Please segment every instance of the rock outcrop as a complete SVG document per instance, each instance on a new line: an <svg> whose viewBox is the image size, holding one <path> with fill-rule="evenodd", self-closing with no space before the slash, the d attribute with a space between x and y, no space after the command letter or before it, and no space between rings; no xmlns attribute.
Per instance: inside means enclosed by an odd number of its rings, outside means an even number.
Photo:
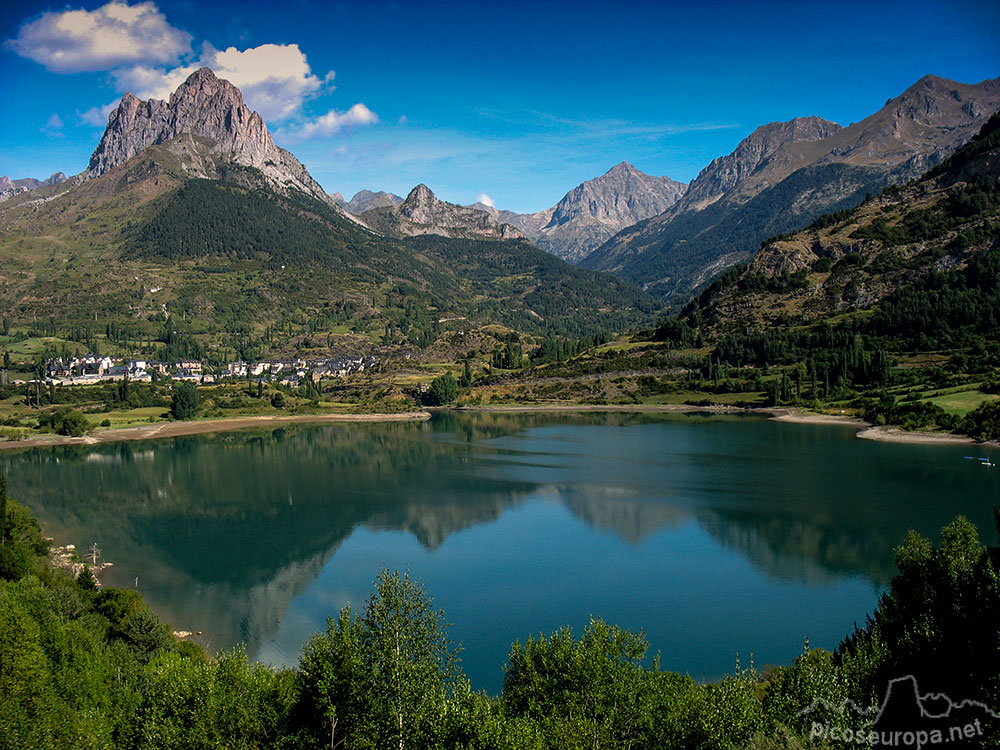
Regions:
<svg viewBox="0 0 1000 750"><path fill-rule="evenodd" d="M211 151L225 160L260 170L270 182L280 189L297 189L332 205L332 200L291 153L275 145L261 116L246 105L238 88L217 76L208 68L201 68L180 85L167 101L153 99L143 101L127 91L118 106L110 115L106 130L91 157L85 178L97 177L132 158L145 149L184 134L210 139L213 143Z"/></svg>
<svg viewBox="0 0 1000 750"><path fill-rule="evenodd" d="M0 176L0 201L4 199L45 186L55 186L67 180L67 176L61 171L55 173L45 180L40 180L33 178L24 178L12 180L7 176Z"/></svg>
<svg viewBox="0 0 1000 750"><path fill-rule="evenodd" d="M489 213L439 200L426 185L420 184L413 189L402 203L370 209L361 216L365 224L380 231L399 236L413 236L431 234L450 237L485 239L517 239L523 237L522 233L512 225L500 222Z"/></svg>
<svg viewBox="0 0 1000 750"><path fill-rule="evenodd" d="M350 201L346 201L339 193L334 197L342 208L354 215L359 215L373 209L398 206L403 202L403 198L392 193L381 191L375 192L367 190L361 190L355 194Z"/></svg>

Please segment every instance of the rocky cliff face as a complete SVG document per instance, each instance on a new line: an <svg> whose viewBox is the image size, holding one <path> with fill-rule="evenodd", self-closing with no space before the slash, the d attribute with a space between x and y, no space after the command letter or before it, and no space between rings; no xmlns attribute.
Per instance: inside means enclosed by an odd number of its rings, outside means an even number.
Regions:
<svg viewBox="0 0 1000 750"><path fill-rule="evenodd" d="M85 178L97 177L132 158L148 147L159 144L185 133L209 139L213 142L212 152L226 160L258 169L277 187L297 189L329 203L333 202L293 155L275 145L262 118L246 106L239 90L229 82L218 78L209 68L202 68L191 75L171 96L169 102L153 99L143 102L128 91L110 116L106 130L91 158Z"/></svg>
<svg viewBox="0 0 1000 750"><path fill-rule="evenodd" d="M745 194L759 192L759 187L779 181L808 162L798 145L825 139L843 129L839 124L817 117L807 117L762 125L739 143L732 153L715 159L692 182L685 196L675 207L675 211L693 209L698 210L738 190Z"/></svg>
<svg viewBox="0 0 1000 750"><path fill-rule="evenodd" d="M822 213L859 204L867 193L876 193L891 182L902 184L925 172L970 139L1000 105L1000 78L972 85L926 76L865 120L845 128L813 116L763 126L744 139L731 154L714 160L692 183L685 195L664 214L626 229L602 245L582 262L585 267L613 272L677 302L682 302L697 288L728 267L751 256L765 239L803 227Z"/></svg>
<svg viewBox="0 0 1000 750"><path fill-rule="evenodd" d="M412 236L430 234L453 237L501 239L517 239L523 236L521 232L509 224L501 223L489 213L439 200L426 185L420 184L413 189L402 203L396 206L383 206L364 213L361 217L367 225L384 232L400 236Z"/></svg>
<svg viewBox="0 0 1000 750"><path fill-rule="evenodd" d="M513 225L541 248L571 262L578 262L617 232L640 221L660 214L674 204L685 191L688 185L663 177L656 177L643 173L627 162L622 162L600 177L586 181L569 192L554 207L532 214L518 214L477 204L473 207L489 212L499 220Z"/></svg>

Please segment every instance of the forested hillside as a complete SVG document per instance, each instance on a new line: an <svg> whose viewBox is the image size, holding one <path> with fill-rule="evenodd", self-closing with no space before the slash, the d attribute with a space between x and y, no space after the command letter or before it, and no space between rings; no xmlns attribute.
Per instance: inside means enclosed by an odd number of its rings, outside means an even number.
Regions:
<svg viewBox="0 0 1000 750"><path fill-rule="evenodd" d="M438 321L461 320L466 328L498 324L531 336L552 334L582 336L602 330L617 331L651 320L659 305L630 283L570 266L522 240L455 239L433 235L404 238L388 238L357 224L332 207L303 193L277 190L254 168L219 161L196 139L184 137L153 147L96 179L64 189L41 202L14 202L0 211L0 257L9 269L0 294L10 326L34 323L38 333L90 342L112 327L130 341L165 343L165 336L184 336L198 344L198 353L220 360L246 356L248 351L274 351L277 338L286 353L326 347L345 335L367 338L371 345L425 347L444 332ZM200 177L188 174L196 158Z"/></svg>

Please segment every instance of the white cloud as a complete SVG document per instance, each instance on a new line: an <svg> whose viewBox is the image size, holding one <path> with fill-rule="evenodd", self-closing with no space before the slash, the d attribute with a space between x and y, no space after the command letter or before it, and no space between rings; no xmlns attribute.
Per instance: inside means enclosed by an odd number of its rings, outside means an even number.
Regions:
<svg viewBox="0 0 1000 750"><path fill-rule="evenodd" d="M311 120L302 116L304 102L333 90L334 71L321 75L315 74L298 44L265 44L240 50L236 46L221 50L204 41L199 55L191 55L192 35L171 26L152 0L131 5L123 0L114 0L95 10L72 10L45 13L21 25L17 37L5 43L19 54L39 62L55 73L108 70L118 91L130 90L142 99L168 99L180 84L200 67L208 67L240 89L248 106L262 115L266 122L288 123L286 137L295 140L329 136L348 127L378 122L378 116L361 102L344 112L332 110ZM116 102L77 113L81 123L103 128Z"/></svg>
<svg viewBox="0 0 1000 750"><path fill-rule="evenodd" d="M140 62L170 64L190 51L191 35L170 25L154 2L144 2L132 6L122 2L111 2L93 11L69 10L62 12L47 12L22 25L16 38L6 42L17 54L40 63L52 72L65 73L106 70Z"/></svg>
<svg viewBox="0 0 1000 750"><path fill-rule="evenodd" d="M206 43L197 62L167 70L145 65L138 65L113 71L113 76L120 89L129 89L141 98L169 99L170 94L192 73L200 67L209 67L221 78L228 80L240 89L248 105L262 115L266 121L282 121L299 113L305 100L321 92L332 89L333 71L321 78L313 73L305 55L297 44L266 44L244 50L231 47L224 50L218 50Z"/></svg>
<svg viewBox="0 0 1000 750"><path fill-rule="evenodd" d="M478 196L477 201L482 204L492 208L496 208L494 200L487 194L483 193Z"/></svg>
<svg viewBox="0 0 1000 750"><path fill-rule="evenodd" d="M401 115L398 119L398 123L402 125L402 124L406 124L408 121L408 117L405 115Z"/></svg>
<svg viewBox="0 0 1000 750"><path fill-rule="evenodd" d="M300 124L281 129L275 133L276 137L289 141L301 141L319 137L329 137L346 128L354 126L378 123L378 116L363 103L357 103L344 113L332 109L326 114L317 118L305 121Z"/></svg>
<svg viewBox="0 0 1000 750"><path fill-rule="evenodd" d="M77 113L81 123L87 125L104 128L107 124L110 113L118 106L120 101L116 100L104 105L96 106L82 113Z"/></svg>
<svg viewBox="0 0 1000 750"><path fill-rule="evenodd" d="M53 113L47 120L45 124L40 129L41 132L50 137L62 138L64 136L62 129L64 124L61 118L57 113Z"/></svg>

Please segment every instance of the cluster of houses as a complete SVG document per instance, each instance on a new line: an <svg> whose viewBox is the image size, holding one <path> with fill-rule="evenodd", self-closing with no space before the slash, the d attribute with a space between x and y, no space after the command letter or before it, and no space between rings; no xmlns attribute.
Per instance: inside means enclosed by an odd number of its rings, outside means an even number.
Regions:
<svg viewBox="0 0 1000 750"><path fill-rule="evenodd" d="M221 373L221 378L267 380L296 384L308 378L316 382L322 379L342 378L369 370L376 364L377 358L373 356L352 356L321 359L277 359L262 361L255 363L237 362L229 363Z"/></svg>
<svg viewBox="0 0 1000 750"><path fill-rule="evenodd" d="M295 385L306 379L317 380L344 377L371 369L377 361L374 356L358 356L308 360L300 358L267 360L254 363L233 362L216 372L210 372L196 359L183 359L171 364L139 359L114 360L110 357L88 354L81 357L48 359L45 364L45 382L60 385L80 385L109 381L151 382L155 378L169 375L172 379L208 383L223 379L266 380Z"/></svg>
<svg viewBox="0 0 1000 750"><path fill-rule="evenodd" d="M156 377L169 375L175 379L203 382L214 382L215 376L205 372L200 361L189 359L184 359L172 364L168 364L150 360L135 359L115 360L110 357L88 354L81 357L64 358L53 358L45 361L45 376L47 382L63 385L80 385L108 381L118 381L127 380L139 382L150 382Z"/></svg>

